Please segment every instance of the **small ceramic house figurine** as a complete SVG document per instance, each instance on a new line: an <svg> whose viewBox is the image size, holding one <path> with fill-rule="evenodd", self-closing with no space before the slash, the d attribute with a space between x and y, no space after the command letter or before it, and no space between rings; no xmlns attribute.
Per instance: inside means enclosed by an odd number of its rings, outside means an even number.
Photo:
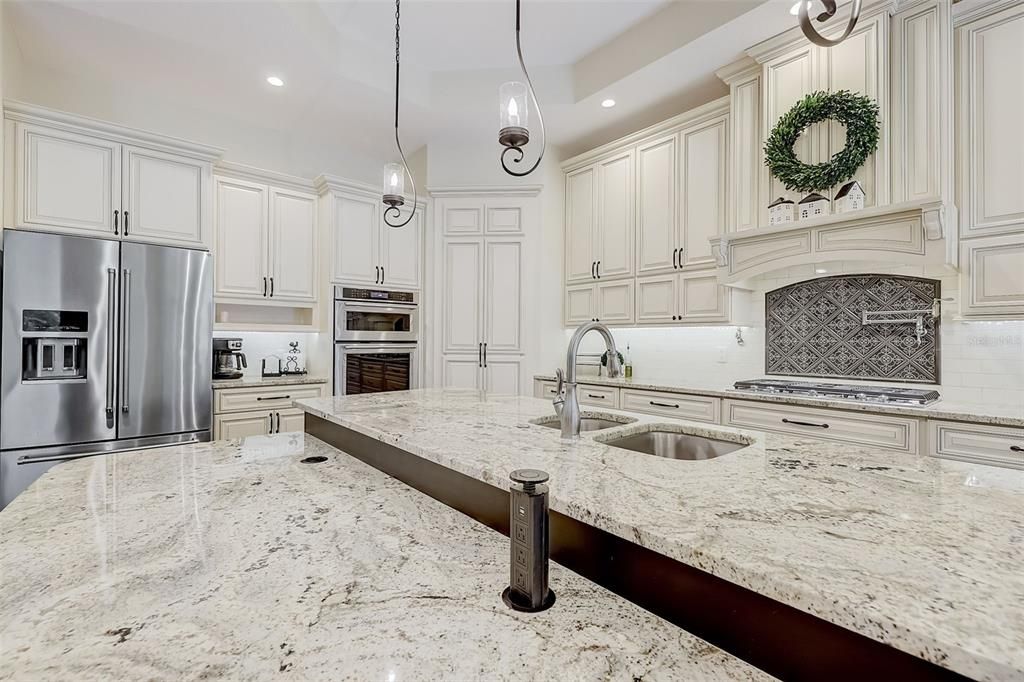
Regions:
<svg viewBox="0 0 1024 682"><path fill-rule="evenodd" d="M812 193L802 199L799 203L799 216L800 220L805 220L825 216L830 214L830 202L828 198L817 193Z"/></svg>
<svg viewBox="0 0 1024 682"><path fill-rule="evenodd" d="M795 219L795 202L781 197L772 202L768 207L769 215L769 226L793 222Z"/></svg>
<svg viewBox="0 0 1024 682"><path fill-rule="evenodd" d="M865 204L865 193L862 187L858 181L852 180L841 187L834 199L835 213L846 213L863 209Z"/></svg>

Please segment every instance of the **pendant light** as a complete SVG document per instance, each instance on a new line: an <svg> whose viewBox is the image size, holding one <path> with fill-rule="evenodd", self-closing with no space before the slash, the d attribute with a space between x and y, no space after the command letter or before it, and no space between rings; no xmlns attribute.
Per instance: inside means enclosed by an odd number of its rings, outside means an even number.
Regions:
<svg viewBox="0 0 1024 682"><path fill-rule="evenodd" d="M813 43L819 46L829 48L839 45L851 34L859 19L861 11L862 0L853 0L850 19L845 31L837 39L828 39L819 34L811 23L810 10L812 4L810 0L798 0L794 9L799 18L799 24L805 36ZM825 10L814 19L819 22L824 22L836 15L837 5L835 0L821 0Z"/></svg>
<svg viewBox="0 0 1024 682"><path fill-rule="evenodd" d="M526 82L506 82L499 88L499 108L500 118L499 143L505 147L500 158L502 168L510 175L518 177L529 175L539 166L546 148L546 137L543 119L530 77L524 63L520 40L520 30L521 0L516 0L516 24L515 29L517 56ZM513 170L506 162L506 155L514 151L512 163L517 164L521 162L524 156L523 147L530 141L530 102L531 98L536 107L536 115L541 132L542 144L537 160L528 170L522 171Z"/></svg>
<svg viewBox="0 0 1024 682"><path fill-rule="evenodd" d="M395 25L395 102L394 117L395 141L402 163L392 162L385 164L383 176L383 203L388 206L383 215L385 223L392 228L401 228L408 224L415 216L418 198L415 182L410 171L399 137L399 95L400 73L400 0L396 0ZM398 219L401 215L400 206L404 205L404 183L406 173L413 188L414 196L412 210L403 222L392 222L388 217Z"/></svg>

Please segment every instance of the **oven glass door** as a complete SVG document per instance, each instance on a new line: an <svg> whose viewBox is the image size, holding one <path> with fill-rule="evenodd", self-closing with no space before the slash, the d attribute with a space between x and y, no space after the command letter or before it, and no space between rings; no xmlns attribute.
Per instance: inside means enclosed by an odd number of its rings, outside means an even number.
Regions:
<svg viewBox="0 0 1024 682"><path fill-rule="evenodd" d="M335 335L337 341L414 341L416 337L417 321L417 307L340 301L336 304L335 319Z"/></svg>
<svg viewBox="0 0 1024 682"><path fill-rule="evenodd" d="M408 390L415 387L415 347L350 346L338 344L336 348L335 367L335 390L337 395L347 395Z"/></svg>

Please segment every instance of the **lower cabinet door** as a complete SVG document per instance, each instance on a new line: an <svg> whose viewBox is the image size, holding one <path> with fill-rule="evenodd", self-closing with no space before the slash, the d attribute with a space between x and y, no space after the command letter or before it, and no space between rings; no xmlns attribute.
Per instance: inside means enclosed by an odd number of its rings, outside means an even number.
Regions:
<svg viewBox="0 0 1024 682"><path fill-rule="evenodd" d="M444 355L442 363L442 387L447 388L464 388L481 389L481 376L480 357L476 355Z"/></svg>
<svg viewBox="0 0 1024 682"><path fill-rule="evenodd" d="M488 358L486 366L483 370L485 390L490 393L506 395L519 395L521 383L520 379L521 369L521 362L519 357L506 359L502 358Z"/></svg>
<svg viewBox="0 0 1024 682"><path fill-rule="evenodd" d="M303 432L305 412L302 410L294 409L281 410L276 412L277 416L275 419L275 433L282 433Z"/></svg>
<svg viewBox="0 0 1024 682"><path fill-rule="evenodd" d="M214 439L221 440L242 439L250 436L269 435L271 431L271 413L267 410L257 412L251 412L221 415L216 415L214 421Z"/></svg>

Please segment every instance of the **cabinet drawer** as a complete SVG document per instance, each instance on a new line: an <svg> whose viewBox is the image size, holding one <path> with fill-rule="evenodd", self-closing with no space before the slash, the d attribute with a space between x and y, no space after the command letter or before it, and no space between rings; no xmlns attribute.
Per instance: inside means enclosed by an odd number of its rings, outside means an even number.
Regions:
<svg viewBox="0 0 1024 682"><path fill-rule="evenodd" d="M215 390L215 414L243 411L280 409L290 407L294 399L321 397L323 385L304 385L282 386L271 388L262 387Z"/></svg>
<svg viewBox="0 0 1024 682"><path fill-rule="evenodd" d="M555 398L557 383L552 381L535 381L535 389L534 396L538 398L551 399Z"/></svg>
<svg viewBox="0 0 1024 682"><path fill-rule="evenodd" d="M744 427L870 446L877 446L913 454L918 452L918 423L916 419L786 405L779 406L725 399L724 423L729 426Z"/></svg>
<svg viewBox="0 0 1024 682"><path fill-rule="evenodd" d="M619 408L619 389L612 387L593 385L587 385L579 384L577 390L578 401L582 405L594 407Z"/></svg>
<svg viewBox="0 0 1024 682"><path fill-rule="evenodd" d="M1019 469L1024 469L1024 429L1016 428L946 422L932 420L928 422L928 455L939 457Z"/></svg>
<svg viewBox="0 0 1024 682"><path fill-rule="evenodd" d="M720 399L713 397L622 389L620 405L623 410L641 412L689 420L718 423L720 414Z"/></svg>

